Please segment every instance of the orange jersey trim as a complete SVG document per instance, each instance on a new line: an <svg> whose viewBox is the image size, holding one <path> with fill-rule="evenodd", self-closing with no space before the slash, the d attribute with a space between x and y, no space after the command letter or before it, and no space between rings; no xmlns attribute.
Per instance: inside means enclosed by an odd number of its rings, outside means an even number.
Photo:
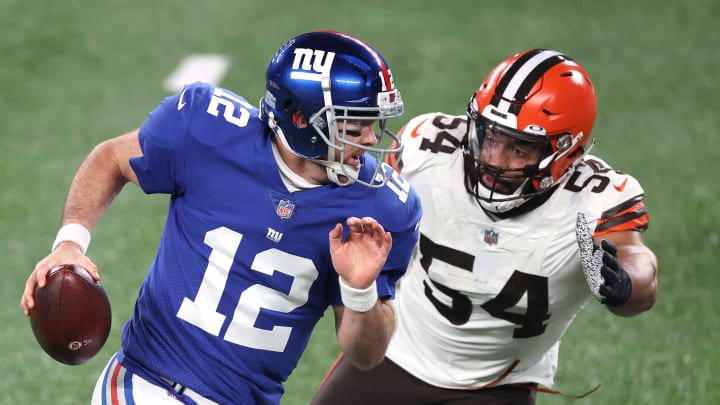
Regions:
<svg viewBox="0 0 720 405"><path fill-rule="evenodd" d="M648 228L649 222L649 215L641 196L636 197L608 210L604 211L599 219L593 236L598 237L612 232L629 231L634 231L643 232Z"/></svg>

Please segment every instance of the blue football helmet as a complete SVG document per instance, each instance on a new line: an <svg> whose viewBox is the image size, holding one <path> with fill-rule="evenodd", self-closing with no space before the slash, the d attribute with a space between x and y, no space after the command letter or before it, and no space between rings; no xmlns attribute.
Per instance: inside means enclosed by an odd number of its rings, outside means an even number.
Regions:
<svg viewBox="0 0 720 405"><path fill-rule="evenodd" d="M346 34L330 31L317 31L299 35L289 40L275 53L266 71L266 95L260 100L261 117L282 143L296 155L312 160L326 167L329 179L335 183L344 186L357 182L370 187L383 187L394 170L387 170L379 162L388 161L399 161L403 146L396 135L386 128L386 119L400 116L403 112L403 103L400 93L394 86L391 72L384 59L373 47L362 41ZM338 121L377 121L378 127L375 132L379 142L373 146L356 143L357 138L338 131ZM375 172L369 179L358 179L359 168L343 164L345 157L343 147L347 145L365 150L364 160L369 152L378 162ZM294 124L293 114L299 110L308 121L308 125L302 129ZM395 159L385 159L389 155L395 155Z"/></svg>

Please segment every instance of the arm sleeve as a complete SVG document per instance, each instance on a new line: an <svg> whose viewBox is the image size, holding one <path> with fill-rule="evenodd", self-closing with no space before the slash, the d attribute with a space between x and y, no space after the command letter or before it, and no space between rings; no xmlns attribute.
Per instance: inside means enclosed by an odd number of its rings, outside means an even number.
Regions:
<svg viewBox="0 0 720 405"><path fill-rule="evenodd" d="M130 159L130 163L137 176L144 193L163 193L175 195L183 194L183 187L186 174L187 148L190 124L195 111L206 107L207 85L197 84L185 86L182 92L166 98L160 105L151 112L139 130L139 141L144 156Z"/></svg>

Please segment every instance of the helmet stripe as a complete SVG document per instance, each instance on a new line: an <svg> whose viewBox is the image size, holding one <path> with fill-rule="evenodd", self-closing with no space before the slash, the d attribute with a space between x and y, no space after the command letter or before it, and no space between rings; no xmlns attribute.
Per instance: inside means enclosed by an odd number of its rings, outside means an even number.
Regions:
<svg viewBox="0 0 720 405"><path fill-rule="evenodd" d="M507 70L499 82L497 88L497 93L504 93L511 79L516 75L518 70L527 63L528 59L529 60L543 51L543 49L533 49L521 55Z"/></svg>
<svg viewBox="0 0 720 405"><path fill-rule="evenodd" d="M541 49L536 49L526 53L516 60L503 77L498 84L496 95L500 96L496 101L496 107L500 110L517 114L530 91L537 82L549 69L568 58L556 51L545 50Z"/></svg>

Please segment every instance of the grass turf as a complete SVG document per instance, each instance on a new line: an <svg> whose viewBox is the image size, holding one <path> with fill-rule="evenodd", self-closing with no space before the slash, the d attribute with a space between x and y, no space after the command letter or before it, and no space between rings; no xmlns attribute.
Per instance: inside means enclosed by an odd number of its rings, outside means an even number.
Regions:
<svg viewBox="0 0 720 405"><path fill-rule="evenodd" d="M720 170L715 150L718 122L716 111L719 30L720 4L711 0L681 1L588 1L443 2L420 0L337 2L329 7L320 0L244 2L222 0L185 3L170 0L86 2L75 0L42 3L0 0L0 152L0 225L5 264L5 281L0 284L0 404L88 404L97 375L119 344L120 329L130 314L138 287L151 260L168 204L164 196L147 197L131 185L122 193L97 226L89 253L99 267L114 310L112 335L98 356L83 366L67 367L53 361L41 351L18 304L26 275L47 252L57 229L64 196L74 171L95 143L137 127L166 94L161 83L185 55L196 53L228 54L232 64L223 84L255 103L262 96L264 69L273 52L288 37L313 29L334 29L354 34L376 46L388 60L407 104L406 118L426 111L463 112L468 98L492 66L512 53L533 47L556 48L578 59L592 75L599 94L599 114L594 135L599 140L595 152L617 168L635 175L645 188L652 223L645 240L657 253L660 265L658 302L653 310L636 318L616 318L599 306L590 303L564 337L556 388L578 394L602 382L602 388L581 402L588 404L703 404L716 402L720 395L717 385L720 357L715 347L720 338L717 264L720 226L720 183L714 178ZM288 382L283 405L306 404L337 352L330 314L321 321L300 364ZM542 393L537 402L542 405L571 403L576 400Z"/></svg>

